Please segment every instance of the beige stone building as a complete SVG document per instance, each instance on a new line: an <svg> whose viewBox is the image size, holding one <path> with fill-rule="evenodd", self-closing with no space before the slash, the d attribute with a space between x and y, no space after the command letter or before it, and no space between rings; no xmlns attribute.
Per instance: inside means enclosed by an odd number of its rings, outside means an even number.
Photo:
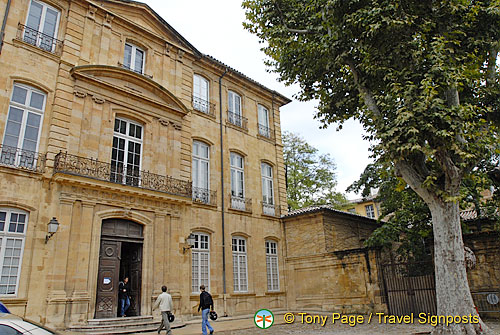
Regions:
<svg viewBox="0 0 500 335"><path fill-rule="evenodd" d="M9 0L0 2L0 11L5 19L0 57L0 187L0 298L14 313L59 329L86 323L89 319L117 317L117 285L124 276L130 276L132 304L128 315L152 315L152 302L163 284L167 284L174 300L176 316L188 318L196 313L200 284L205 284L213 295L218 313L231 315L254 313L257 306L285 308L283 240L279 217L286 208L286 202L279 107L291 101L197 50L147 5L133 1L107 0L98 1L76 0ZM49 234L48 224L54 217L58 224L57 233Z"/></svg>

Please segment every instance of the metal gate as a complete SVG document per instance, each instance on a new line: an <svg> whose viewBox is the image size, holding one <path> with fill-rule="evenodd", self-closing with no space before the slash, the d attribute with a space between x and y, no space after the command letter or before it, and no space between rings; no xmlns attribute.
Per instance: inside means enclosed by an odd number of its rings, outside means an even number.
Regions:
<svg viewBox="0 0 500 335"><path fill-rule="evenodd" d="M420 313L429 313L435 316L437 312L435 286L434 266L432 262L415 262L413 263L394 263L382 264L383 287L385 292L389 313L393 315L410 315L411 312L416 316Z"/></svg>

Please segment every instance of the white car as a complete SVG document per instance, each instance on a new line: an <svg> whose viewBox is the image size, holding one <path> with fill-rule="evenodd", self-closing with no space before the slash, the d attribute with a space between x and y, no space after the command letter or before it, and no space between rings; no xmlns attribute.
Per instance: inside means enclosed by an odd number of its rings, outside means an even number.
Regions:
<svg viewBox="0 0 500 335"><path fill-rule="evenodd" d="M58 333L43 326L24 319L15 315L8 313L0 313L0 334L3 335L54 335Z"/></svg>

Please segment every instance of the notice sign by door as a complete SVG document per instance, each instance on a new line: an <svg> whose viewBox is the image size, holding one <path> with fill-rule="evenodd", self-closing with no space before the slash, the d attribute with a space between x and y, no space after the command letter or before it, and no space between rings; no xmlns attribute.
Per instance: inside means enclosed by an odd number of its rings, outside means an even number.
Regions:
<svg viewBox="0 0 500 335"><path fill-rule="evenodd" d="M103 282L104 285L107 285L111 283L111 277L104 277Z"/></svg>

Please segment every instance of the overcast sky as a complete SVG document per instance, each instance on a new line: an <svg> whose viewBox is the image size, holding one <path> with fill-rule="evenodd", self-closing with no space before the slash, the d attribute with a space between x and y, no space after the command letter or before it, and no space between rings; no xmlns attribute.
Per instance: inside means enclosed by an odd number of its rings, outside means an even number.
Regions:
<svg viewBox="0 0 500 335"><path fill-rule="evenodd" d="M257 37L244 30L242 23L245 18L244 11L241 7L241 1L233 0L214 0L210 1L202 0L141 0L146 3L169 23L176 30L202 53L208 54L259 82L269 88L277 91L293 100L291 103L281 108L281 122L282 130L297 133L305 138L307 142L318 149L322 153L329 153L334 159L337 165L337 178L338 184L337 191L345 193L346 187L356 180L366 165L370 162L368 148L370 144L362 139L363 128L354 121L348 121L340 132L335 131L335 126L331 126L327 129L319 129L320 123L313 119L316 103L312 102L304 103L293 98L294 94L298 92L298 87L286 87L276 80L276 74L268 73L263 62L265 56L258 41ZM358 196L352 193L348 195L349 200Z"/></svg>

